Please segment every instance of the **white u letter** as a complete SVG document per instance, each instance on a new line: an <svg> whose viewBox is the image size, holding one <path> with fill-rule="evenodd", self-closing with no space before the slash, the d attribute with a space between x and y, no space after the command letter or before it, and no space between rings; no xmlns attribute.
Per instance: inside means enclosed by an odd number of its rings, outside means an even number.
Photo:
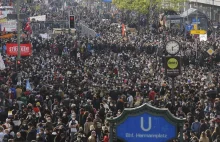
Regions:
<svg viewBox="0 0 220 142"><path fill-rule="evenodd" d="M148 128L146 128L148 129L144 128L144 119L145 118L141 117L141 129L146 132L150 130L151 130L152 124L152 120L150 116L148 119Z"/></svg>

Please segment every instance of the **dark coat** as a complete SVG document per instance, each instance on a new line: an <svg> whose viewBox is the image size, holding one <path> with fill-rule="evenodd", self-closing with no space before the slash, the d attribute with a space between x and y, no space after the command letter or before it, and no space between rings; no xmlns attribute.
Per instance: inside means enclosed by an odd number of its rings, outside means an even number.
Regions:
<svg viewBox="0 0 220 142"><path fill-rule="evenodd" d="M24 142L26 140L22 137L18 138L16 138L15 137L14 142Z"/></svg>
<svg viewBox="0 0 220 142"><path fill-rule="evenodd" d="M36 132L37 134L36 129L33 128L30 132L28 132L26 140L29 141L36 140Z"/></svg>

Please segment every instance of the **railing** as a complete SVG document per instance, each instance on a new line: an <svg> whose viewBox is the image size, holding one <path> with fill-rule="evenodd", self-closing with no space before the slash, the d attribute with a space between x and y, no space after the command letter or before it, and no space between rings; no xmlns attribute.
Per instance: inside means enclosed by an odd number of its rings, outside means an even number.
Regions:
<svg viewBox="0 0 220 142"><path fill-rule="evenodd" d="M79 25L81 29L81 34L86 36L89 37L96 37L97 35L97 33L92 29L87 26L89 25L86 25L86 23L82 21L81 22L80 20Z"/></svg>

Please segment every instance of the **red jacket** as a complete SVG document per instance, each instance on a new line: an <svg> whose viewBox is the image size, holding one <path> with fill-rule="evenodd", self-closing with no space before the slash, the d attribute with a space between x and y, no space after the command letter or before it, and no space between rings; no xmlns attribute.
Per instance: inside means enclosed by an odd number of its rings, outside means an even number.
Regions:
<svg viewBox="0 0 220 142"><path fill-rule="evenodd" d="M152 89L149 93L149 100L153 100L154 102L156 94Z"/></svg>

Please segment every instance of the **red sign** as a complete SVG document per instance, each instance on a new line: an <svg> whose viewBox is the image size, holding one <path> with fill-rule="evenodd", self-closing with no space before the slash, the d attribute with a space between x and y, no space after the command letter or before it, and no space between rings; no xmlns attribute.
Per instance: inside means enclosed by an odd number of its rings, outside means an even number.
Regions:
<svg viewBox="0 0 220 142"><path fill-rule="evenodd" d="M18 47L16 43L7 43L6 46L7 51L6 49L7 56L8 55L13 56L17 56L18 52ZM27 44L20 44L21 54L21 56L30 56L32 53L31 44L29 43Z"/></svg>

